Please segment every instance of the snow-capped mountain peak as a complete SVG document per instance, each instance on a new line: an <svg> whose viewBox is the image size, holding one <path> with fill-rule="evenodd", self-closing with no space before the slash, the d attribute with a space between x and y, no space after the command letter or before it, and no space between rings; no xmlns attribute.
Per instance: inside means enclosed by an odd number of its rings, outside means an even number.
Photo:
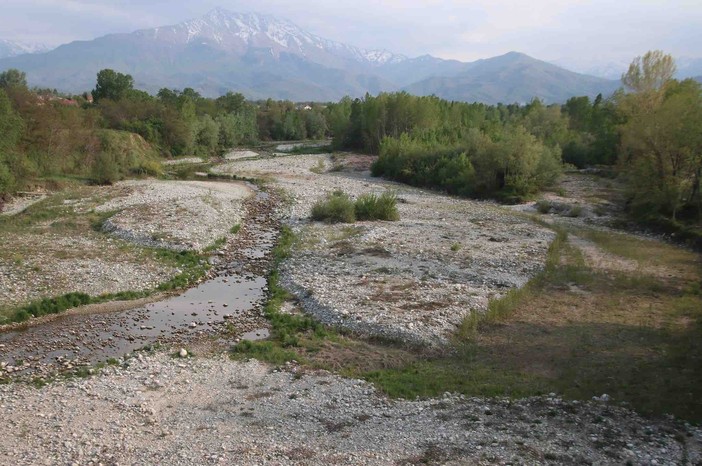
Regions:
<svg viewBox="0 0 702 466"><path fill-rule="evenodd" d="M45 52L50 50L51 48L43 44L34 44L0 39L0 58L11 57L24 54Z"/></svg>
<svg viewBox="0 0 702 466"><path fill-rule="evenodd" d="M237 13L221 8L216 8L202 17L171 26L136 32L155 39L173 43L200 43L231 52L243 53L250 48L268 48L276 57L281 53L288 53L325 62L351 61L370 66L376 66L403 61L406 57L383 50L365 50L346 44L326 39L306 31L289 21L270 15L255 13Z"/></svg>

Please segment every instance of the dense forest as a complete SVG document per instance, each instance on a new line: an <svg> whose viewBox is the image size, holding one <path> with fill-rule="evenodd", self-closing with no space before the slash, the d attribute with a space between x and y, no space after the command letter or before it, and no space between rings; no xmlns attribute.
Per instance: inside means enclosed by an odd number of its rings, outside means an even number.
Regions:
<svg viewBox="0 0 702 466"><path fill-rule="evenodd" d="M371 169L375 175L464 196L516 201L531 197L555 182L564 167L608 166L628 187L628 210L637 219L662 226L699 225L702 215L700 184L702 170L702 94L699 82L674 80L675 65L671 57L656 50L636 59L622 79L624 87L610 98L573 97L563 105L545 105L536 99L527 104L489 105L446 101L435 97L417 97L404 93L385 93L360 99L345 98L336 103L304 105L286 101L249 102L240 94L230 93L215 99L204 98L192 89L161 89L156 96L134 89L132 77L112 70L101 70L93 91L80 96L64 96L52 90L29 89L23 72L12 69L0 74L0 196L23 189L38 180L71 175L99 183L109 183L133 174L160 174L159 158L186 155L212 156L238 145L250 145L260 141L333 137L333 149L362 151L379 156Z"/></svg>

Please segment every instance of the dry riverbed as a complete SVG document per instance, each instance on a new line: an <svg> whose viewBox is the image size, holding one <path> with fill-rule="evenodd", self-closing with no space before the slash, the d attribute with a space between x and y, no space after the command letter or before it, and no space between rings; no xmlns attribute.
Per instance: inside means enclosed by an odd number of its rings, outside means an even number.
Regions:
<svg viewBox="0 0 702 466"><path fill-rule="evenodd" d="M368 156L294 155L271 156L242 150L230 153L214 172L270 180L271 192L253 194L246 185L221 182L132 181L46 199L36 207L56 214L33 220L1 232L22 255L17 261L4 249L0 261L1 298L21 303L28 297L75 290L78 280L90 282L94 274L77 275L75 264L85 256L100 261L108 276L149 282L131 268L140 263L150 273L162 273L153 283L176 273L147 254L151 246L199 251L223 236L226 240L213 254L211 280L179 297L124 312L82 315L74 313L0 343L0 362L12 359L14 380L37 380L52 359L59 365L80 366L86 378L58 378L39 388L19 382L0 385L0 464L332 464L405 465L428 464L701 464L702 431L670 417L645 418L612 402L607 394L590 401L567 401L554 394L521 399L472 398L449 394L422 400L391 399L370 383L342 377L292 361L278 367L251 360L231 360L226 350L242 338L266 336L268 324L261 314L270 250L279 222L289 225L297 237L290 256L280 265L281 283L296 295L282 310L308 312L320 321L368 336L402 342L403 349L386 346L388 361L391 351L407 351L408 344L441 351L466 315L485 312L488 302L524 284L543 269L554 233L520 213L489 203L458 199L371 178ZM358 222L352 225L329 225L309 221L312 204L337 188L354 196L392 191L399 197L400 222ZM510 323L499 324L481 339L494 339L508 349L515 341L536 355L532 342L550 337L527 317L532 329L527 342ZM615 261L595 233L574 239L587 263L603 267ZM47 277L46 289L37 291L31 280L23 293L5 292L5 285L20 286L26 265L28 277ZM156 340L166 345L157 351L133 351ZM90 222L107 220L107 231L92 228ZM77 280L56 288L62 273ZM102 370L93 366L108 356L115 358ZM47 268L64 255L63 271ZM617 261L616 269L630 270L634 263ZM93 293L117 289L94 284ZM235 303L229 285L242 292ZM229 233L233 224L242 223L241 232ZM548 365L539 358L536 371ZM688 276L694 264L678 274ZM10 376L5 364L0 376Z"/></svg>
<svg viewBox="0 0 702 466"><path fill-rule="evenodd" d="M344 327L366 335L388 338L406 343L440 345L445 343L463 319L471 312L484 313L490 299L501 296L506 290L523 285L543 267L548 247L554 236L552 231L489 203L454 198L372 178L364 171L329 172L335 163L329 155L295 155L233 162L216 167L217 172L271 179L289 194L291 205L288 220L300 239L291 257L283 266L283 283L304 301L305 310L324 323ZM401 221L395 222L358 222L352 225L330 225L308 221L312 205L333 190L341 190L355 197L368 193L396 192Z"/></svg>

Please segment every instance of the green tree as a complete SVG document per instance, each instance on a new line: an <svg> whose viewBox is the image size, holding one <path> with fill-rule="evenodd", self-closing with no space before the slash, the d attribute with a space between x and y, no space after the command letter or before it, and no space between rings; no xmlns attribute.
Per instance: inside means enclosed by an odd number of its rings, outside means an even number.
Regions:
<svg viewBox="0 0 702 466"><path fill-rule="evenodd" d="M25 73L19 70L15 69L8 69L0 74L0 88L27 88L27 82Z"/></svg>
<svg viewBox="0 0 702 466"><path fill-rule="evenodd" d="M13 109L6 93L3 89L0 89L0 136L0 152L6 152L15 148L22 134L24 127L22 119Z"/></svg>
<svg viewBox="0 0 702 466"><path fill-rule="evenodd" d="M119 100L126 96L133 88L134 81L131 75L127 74L123 74L110 69L104 69L97 73L97 82L96 87L93 92L93 97L96 102L103 99Z"/></svg>
<svg viewBox="0 0 702 466"><path fill-rule="evenodd" d="M15 183L15 178L10 166L10 154L15 148L22 134L24 127L22 119L12 108L8 97L4 90L0 87L0 136L0 176L0 200L2 195L12 191Z"/></svg>
<svg viewBox="0 0 702 466"><path fill-rule="evenodd" d="M314 139L320 139L324 137L327 131L327 124L323 114L316 109L312 109L304 112L304 116L305 130L307 137Z"/></svg>
<svg viewBox="0 0 702 466"><path fill-rule="evenodd" d="M636 57L630 65L627 72L622 75L622 83L633 92L639 94L644 94L661 90L668 82L672 80L676 70L674 59L670 56L659 50L647 52L643 57Z"/></svg>
<svg viewBox="0 0 702 466"><path fill-rule="evenodd" d="M220 126L211 116L206 114L199 118L195 127L195 133L196 153L206 155L211 155L215 154L219 146L220 130Z"/></svg>
<svg viewBox="0 0 702 466"><path fill-rule="evenodd" d="M241 111L244 107L246 103L246 99L243 95L239 93L227 92L227 94L216 99L217 106L222 112L227 113L235 113Z"/></svg>
<svg viewBox="0 0 702 466"><path fill-rule="evenodd" d="M660 215L676 220L681 212L687 217L702 218L702 203L700 197L700 177L702 170L702 136L699 129L702 125L702 90L699 83L691 80L681 82L671 79L675 68L672 57L656 51L635 59L622 81L632 92L618 96L618 107L627 119L621 127L621 147L620 162L623 172L627 175L631 208L635 214L646 217Z"/></svg>

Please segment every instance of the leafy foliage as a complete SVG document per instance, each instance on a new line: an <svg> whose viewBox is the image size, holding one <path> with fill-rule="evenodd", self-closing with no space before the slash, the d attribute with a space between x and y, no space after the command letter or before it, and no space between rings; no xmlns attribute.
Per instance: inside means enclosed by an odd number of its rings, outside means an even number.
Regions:
<svg viewBox="0 0 702 466"><path fill-rule="evenodd" d="M617 99L618 108L626 120L620 127L621 137L620 169L625 174L628 185L630 211L638 218L655 222L657 217L675 221L681 218L696 222L702 220L702 197L701 193L702 163L702 134L699 130L702 125L702 86L693 80L677 81L671 78L675 68L672 58L656 50L636 59L622 80L633 92L619 95Z"/></svg>
<svg viewBox="0 0 702 466"><path fill-rule="evenodd" d="M129 91L133 90L133 86L134 82L132 76L127 74L123 74L110 69L102 69L97 75L97 80L96 87L93 91L93 98L97 101L104 99L119 100L125 97Z"/></svg>
<svg viewBox="0 0 702 466"><path fill-rule="evenodd" d="M27 88L26 73L16 69L8 69L0 74L0 88L9 88L13 87L18 88Z"/></svg>

